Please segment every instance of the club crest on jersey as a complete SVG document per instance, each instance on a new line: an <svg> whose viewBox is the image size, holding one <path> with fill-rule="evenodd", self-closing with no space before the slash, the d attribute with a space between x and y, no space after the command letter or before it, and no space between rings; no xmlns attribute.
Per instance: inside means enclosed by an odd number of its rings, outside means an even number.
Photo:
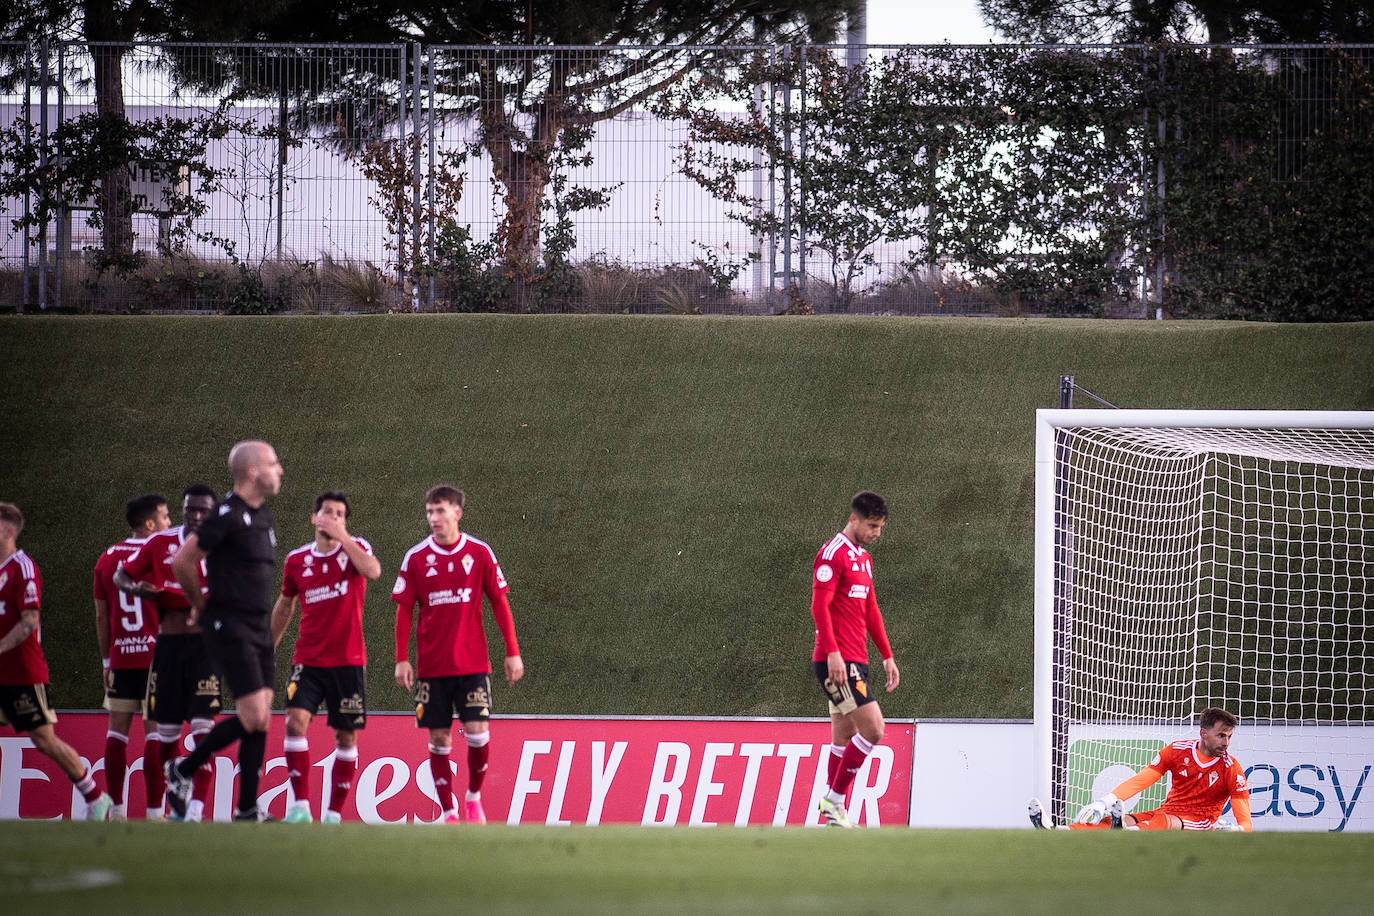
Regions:
<svg viewBox="0 0 1374 916"><path fill-rule="evenodd" d="M471 555L466 554L462 557L461 564L465 574L470 574L474 565L474 561Z"/></svg>
<svg viewBox="0 0 1374 916"><path fill-rule="evenodd" d="M8 581L9 575L8 571L4 571L6 572L0 573L0 589L4 588Z"/></svg>
<svg viewBox="0 0 1374 916"><path fill-rule="evenodd" d="M1208 783L1209 787L1217 781L1219 777L1217 773L1213 772L1209 774Z"/></svg>
<svg viewBox="0 0 1374 916"><path fill-rule="evenodd" d="M245 527L251 527L251 516L248 511L244 511L242 517Z"/></svg>
<svg viewBox="0 0 1374 916"><path fill-rule="evenodd" d="M309 554L306 554L303 559L303 562L306 567L313 565L314 559L313 555Z"/></svg>
<svg viewBox="0 0 1374 916"><path fill-rule="evenodd" d="M341 552L336 561L340 571L344 570L348 562L347 558L348 557Z"/></svg>

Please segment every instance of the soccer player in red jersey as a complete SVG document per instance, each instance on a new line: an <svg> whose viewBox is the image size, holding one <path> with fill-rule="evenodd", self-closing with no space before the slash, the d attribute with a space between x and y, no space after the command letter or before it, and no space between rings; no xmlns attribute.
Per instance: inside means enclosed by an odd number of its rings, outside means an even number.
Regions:
<svg viewBox="0 0 1374 916"><path fill-rule="evenodd" d="M512 615L506 596L508 584L489 545L460 531L465 495L452 486L436 486L426 494L426 516L432 534L405 554L392 594L397 605L395 681L404 689L414 691L417 725L430 731L430 767L445 823L459 823L450 782L451 728L455 707L466 739L469 780L465 808L467 822L486 823L480 793L489 755L491 696L489 651L482 621L483 595L488 599L506 647L504 674L509 685L519 681L524 672ZM409 662L409 643L418 605L417 666Z"/></svg>
<svg viewBox="0 0 1374 916"><path fill-rule="evenodd" d="M867 549L879 538L889 515L885 501L876 494L865 490L853 497L847 526L827 542L817 554L813 566L811 611L815 623L814 672L828 699L832 739L828 762L829 788L817 805L829 826L851 827L844 808L845 796L864 761L884 735L885 721L869 685L867 640L870 635L880 653L884 667L886 692L899 686L900 673L887 638L874 588L871 557Z"/></svg>
<svg viewBox="0 0 1374 916"><path fill-rule="evenodd" d="M1198 738L1172 742L1164 747L1147 766L1079 813L1072 828L1136 828L1144 830L1209 830L1215 828L1229 800L1239 830L1250 833L1253 828L1247 783L1241 763L1229 754L1229 745L1238 720L1233 714L1219 707L1209 707L1201 713ZM1122 803L1157 782L1166 774L1170 776L1170 786L1163 805L1151 811L1122 814ZM1036 804L1032 801L1032 823Z"/></svg>
<svg viewBox="0 0 1374 916"><path fill-rule="evenodd" d="M11 503L0 501L0 726L11 725L17 733L27 732L35 747L54 761L73 782L86 801L88 820L106 820L113 805L110 796L100 791L92 774L72 747L57 736L53 727L57 719L47 701L48 669L41 645L40 616L42 582L38 565L16 545L24 525L24 517L19 508Z"/></svg>
<svg viewBox="0 0 1374 916"><path fill-rule="evenodd" d="M97 631L106 688L104 704L109 713L105 752L106 790L113 800L111 820L125 820L125 778L128 740L134 714L145 712L148 677L158 628L157 606L152 600L124 593L115 587L112 579L119 564L136 552L151 535L170 526L167 503L161 495L149 494L134 498L126 504L126 518L131 535L105 550L94 566L93 591ZM148 728L144 736L144 782L150 797L159 785L160 744L155 729Z"/></svg>
<svg viewBox="0 0 1374 916"><path fill-rule="evenodd" d="M159 625L148 682L146 719L155 724L161 753L154 757L145 757L144 766L155 770L149 788L147 818L154 821L164 817L165 763L178 755L183 722L189 722L193 743L199 743L211 729L222 706L220 682L204 645L201 628L190 621L190 603L172 570L172 559L185 541L210 515L216 503L215 491L203 482L189 485L182 494L182 525L153 534L134 554L120 564L112 578L117 588L128 594L157 602ZM195 798L187 812L186 821L201 821L213 774L209 767L196 775Z"/></svg>
<svg viewBox="0 0 1374 916"><path fill-rule="evenodd" d="M311 520L315 530L314 541L288 553L284 566L281 593L272 611L273 644L278 646L300 602L301 609L300 631L295 646L292 671L286 694L286 734L284 749L294 801L285 818L287 823L308 823L312 820L308 787L309 765L308 727L322 702L326 707L329 725L335 729L336 749L331 770L332 788L328 809L320 813L324 823L339 823L357 765L357 731L366 725L365 674L366 659L362 623L366 583L379 577L382 569L367 540L349 534L346 523L351 511L345 493L329 490L317 496Z"/></svg>

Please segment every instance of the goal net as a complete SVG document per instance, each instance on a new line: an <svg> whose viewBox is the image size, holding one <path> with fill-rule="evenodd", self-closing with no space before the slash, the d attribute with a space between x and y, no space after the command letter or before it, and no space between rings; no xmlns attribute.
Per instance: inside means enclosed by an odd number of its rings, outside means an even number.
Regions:
<svg viewBox="0 0 1374 916"><path fill-rule="evenodd" d="M1222 706L1241 718L1230 750L1246 769L1256 829L1374 831L1374 599L1374 412L1043 410L1037 413L1035 683L1035 790L1059 823L1142 767L1166 742L1196 736L1198 715L1207 706ZM1167 787L1162 780L1127 807L1146 811L1162 802Z"/></svg>

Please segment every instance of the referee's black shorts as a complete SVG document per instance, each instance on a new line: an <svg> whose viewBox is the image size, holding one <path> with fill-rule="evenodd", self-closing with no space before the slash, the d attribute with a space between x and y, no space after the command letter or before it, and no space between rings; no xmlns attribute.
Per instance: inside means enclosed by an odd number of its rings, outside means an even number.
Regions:
<svg viewBox="0 0 1374 916"><path fill-rule="evenodd" d="M252 613L238 614L231 613L209 618L202 622L206 647L212 661L224 680L230 694L237 699L264 688L276 689L275 650L271 632L269 615Z"/></svg>

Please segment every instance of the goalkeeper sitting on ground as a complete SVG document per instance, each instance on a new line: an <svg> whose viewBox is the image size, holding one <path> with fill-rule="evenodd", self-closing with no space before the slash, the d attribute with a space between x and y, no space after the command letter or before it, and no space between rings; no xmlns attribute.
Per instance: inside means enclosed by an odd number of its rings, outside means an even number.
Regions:
<svg viewBox="0 0 1374 916"><path fill-rule="evenodd" d="M1201 714L1199 736L1194 739L1176 741L1165 746L1148 765L1105 796L1082 809L1071 826L1075 829L1110 828L1135 828L1147 830L1207 830L1214 829L1229 799L1238 829L1249 833L1252 829L1248 789L1242 765L1227 751L1237 718L1223 708L1210 707ZM1155 783L1168 772L1171 781L1164 805L1151 811L1122 814L1122 803ZM1041 804L1033 798L1029 807L1030 819L1035 827L1044 828Z"/></svg>

